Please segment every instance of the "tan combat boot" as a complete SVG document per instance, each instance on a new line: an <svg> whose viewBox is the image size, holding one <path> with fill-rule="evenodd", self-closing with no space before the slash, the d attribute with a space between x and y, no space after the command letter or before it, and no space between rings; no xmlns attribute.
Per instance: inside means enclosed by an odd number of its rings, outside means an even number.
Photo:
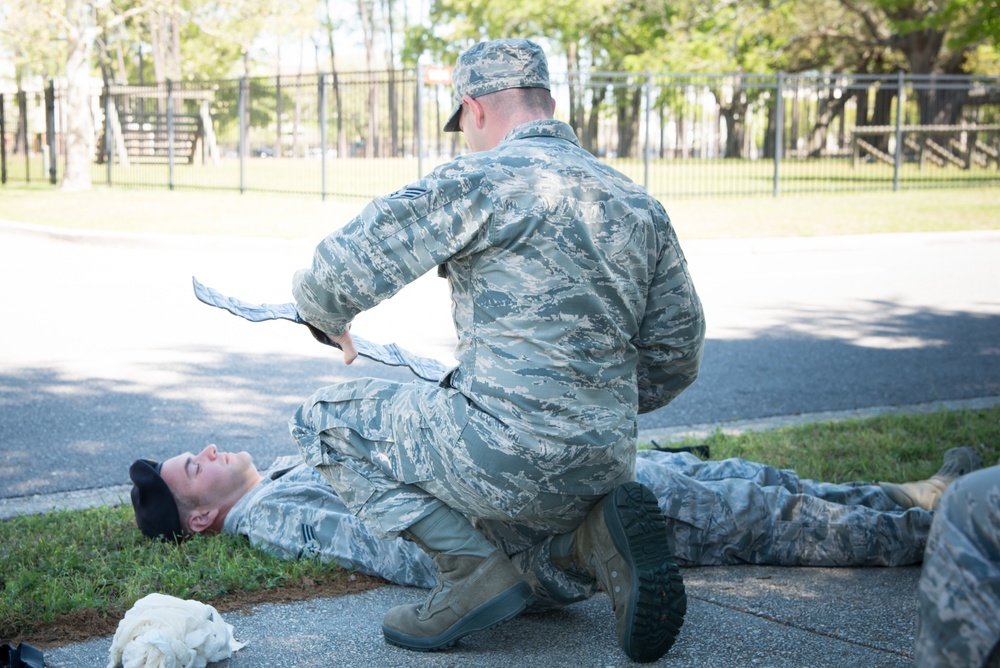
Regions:
<svg viewBox="0 0 1000 668"><path fill-rule="evenodd" d="M384 615L382 631L387 642L410 650L427 651L446 649L468 634L486 630L511 619L524 610L533 598L530 587L505 554L474 529L465 517L450 508L442 507L403 533L432 556L438 568L438 584L423 604L412 604L394 607Z"/></svg>
<svg viewBox="0 0 1000 668"><path fill-rule="evenodd" d="M598 503L575 533L571 569L585 572L598 580L611 599L616 618L616 629L619 645L629 658L637 662L650 662L661 658L673 644L681 628L686 610L686 596L680 572L673 562L668 540L667 528L654 494L640 483L630 482L619 486Z"/></svg>
<svg viewBox="0 0 1000 668"><path fill-rule="evenodd" d="M434 559L439 569L439 583L423 604L413 604L394 607L387 612L383 621L383 632L386 642L412 650L427 651L446 649L468 634L489 629L513 618L526 608L531 598L531 589L501 550L496 550L488 559L466 556L438 555Z"/></svg>
<svg viewBox="0 0 1000 668"><path fill-rule="evenodd" d="M944 456L944 463L937 473L927 480L903 483L879 483L880 486L893 501L903 508L920 508L930 511L935 510L942 496L949 485L963 475L982 468L983 463L981 458L974 448L967 446L948 450Z"/></svg>

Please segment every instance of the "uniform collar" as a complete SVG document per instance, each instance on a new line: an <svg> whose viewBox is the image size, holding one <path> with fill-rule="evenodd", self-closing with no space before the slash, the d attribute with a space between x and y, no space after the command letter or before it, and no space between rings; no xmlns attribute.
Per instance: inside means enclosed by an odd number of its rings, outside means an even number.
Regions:
<svg viewBox="0 0 1000 668"><path fill-rule="evenodd" d="M509 132L502 141L501 145L511 141L537 137L551 137L565 140L579 147L579 141L571 127L567 124L561 121L553 119L541 119L521 124Z"/></svg>
<svg viewBox="0 0 1000 668"><path fill-rule="evenodd" d="M261 473L261 480L242 497L236 503L227 514L223 524L223 531L227 533L240 533L240 526L243 520L247 516L259 497L265 494L275 482L302 464L301 456L293 456L278 457L267 470Z"/></svg>

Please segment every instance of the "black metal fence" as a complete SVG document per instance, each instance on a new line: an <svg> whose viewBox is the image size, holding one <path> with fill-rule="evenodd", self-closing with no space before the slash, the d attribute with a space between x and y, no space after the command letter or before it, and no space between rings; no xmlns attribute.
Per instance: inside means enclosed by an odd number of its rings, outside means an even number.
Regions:
<svg viewBox="0 0 1000 668"><path fill-rule="evenodd" d="M797 75L740 75L636 74L595 72L554 75L552 81L558 117L572 125L585 148L647 186L658 197L745 195L1000 185L1000 78L825 74ZM112 84L95 92L91 110L95 120L93 180L117 187L264 191L322 197L371 197L397 189L466 148L461 135L440 131L453 102L450 85L422 69L256 78L144 86ZM57 183L65 150L62 132L65 96L57 83L0 93L0 156L3 181L37 181Z"/></svg>

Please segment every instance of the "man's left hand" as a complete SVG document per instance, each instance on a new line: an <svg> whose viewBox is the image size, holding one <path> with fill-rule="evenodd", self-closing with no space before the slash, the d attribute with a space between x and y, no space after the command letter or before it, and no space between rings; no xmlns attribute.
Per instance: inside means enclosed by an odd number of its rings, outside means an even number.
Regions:
<svg viewBox="0 0 1000 668"><path fill-rule="evenodd" d="M340 347L343 353L345 365L350 365L359 356L350 333L350 325L341 336L326 335L329 339Z"/></svg>

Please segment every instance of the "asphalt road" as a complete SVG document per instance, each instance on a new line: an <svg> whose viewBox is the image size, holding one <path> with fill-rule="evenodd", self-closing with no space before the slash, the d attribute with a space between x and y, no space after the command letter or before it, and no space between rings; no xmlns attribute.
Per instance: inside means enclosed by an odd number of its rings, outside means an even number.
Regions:
<svg viewBox="0 0 1000 668"><path fill-rule="evenodd" d="M197 302L192 293L191 276L229 295L256 302L288 302L292 271L309 263L315 242L74 234L0 223L0 481L0 499L127 484L127 464L138 456L161 459L214 442L226 450L249 450L261 467L294 449L286 424L292 412L316 387L365 374L409 380L409 373L364 362L345 368L334 350L317 344L305 329L287 322L249 323ZM1000 231L985 232L686 242L684 248L710 320L702 377L672 405L640 419L643 430L810 413L1000 396ZM446 283L429 275L354 323L355 331L377 342L395 342L417 353L448 361L453 340Z"/></svg>

